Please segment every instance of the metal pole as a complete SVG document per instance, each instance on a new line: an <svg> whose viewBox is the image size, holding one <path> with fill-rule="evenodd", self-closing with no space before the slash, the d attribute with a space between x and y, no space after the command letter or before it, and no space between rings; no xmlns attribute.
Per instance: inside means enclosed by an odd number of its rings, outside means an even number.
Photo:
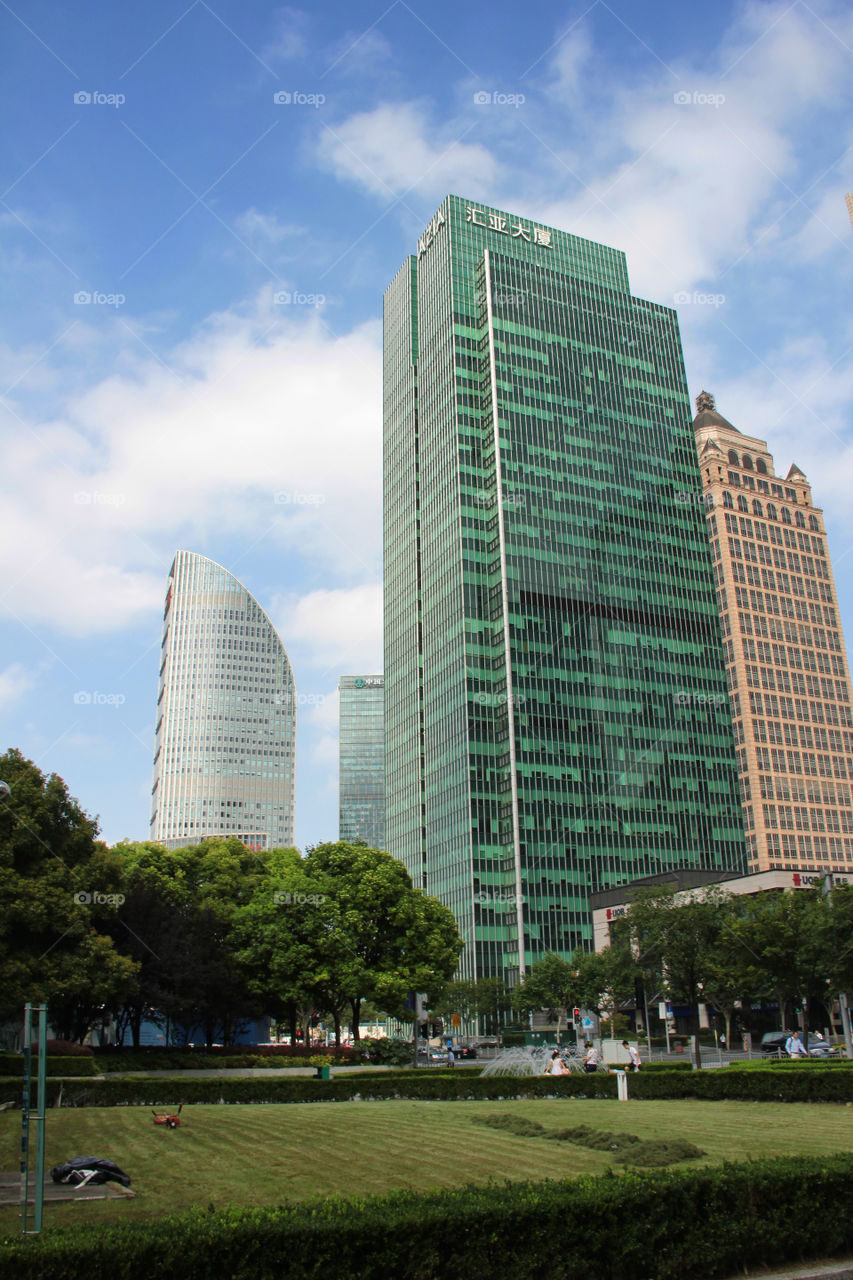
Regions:
<svg viewBox="0 0 853 1280"><path fill-rule="evenodd" d="M644 1010L647 1041L648 1059L651 1062L652 1052L650 1030L647 993L645 983L643 983Z"/></svg>
<svg viewBox="0 0 853 1280"><path fill-rule="evenodd" d="M45 1142L46 1095L46 1049L47 1027L47 1007L43 1004L38 1007L39 1019L39 1033L37 1116L38 1123L36 1157L36 1176L34 1210L34 1230L37 1234L42 1230L44 1190Z"/></svg>
<svg viewBox="0 0 853 1280"><path fill-rule="evenodd" d="M846 993L839 993L839 1001L843 1031L845 1043L845 1051L848 1059L853 1058L853 1037L851 1037L851 1023L849 1002Z"/></svg>
<svg viewBox="0 0 853 1280"><path fill-rule="evenodd" d="M27 1003L24 1010L23 1047L22 1112L21 1153L20 1167L21 1171L21 1191L20 1195L21 1213L21 1231L27 1233L29 1176L29 1132L30 1110L30 1064L32 1024L31 1019L31 1005Z"/></svg>

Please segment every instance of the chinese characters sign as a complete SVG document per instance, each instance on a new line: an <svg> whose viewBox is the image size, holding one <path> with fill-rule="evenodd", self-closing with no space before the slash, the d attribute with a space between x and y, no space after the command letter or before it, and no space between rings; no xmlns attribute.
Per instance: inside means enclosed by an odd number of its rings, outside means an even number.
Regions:
<svg viewBox="0 0 853 1280"><path fill-rule="evenodd" d="M515 238L519 238L543 247L552 247L552 233L549 229L517 221L512 221L499 214L486 211L470 205L466 207L466 221L472 225L481 227Z"/></svg>

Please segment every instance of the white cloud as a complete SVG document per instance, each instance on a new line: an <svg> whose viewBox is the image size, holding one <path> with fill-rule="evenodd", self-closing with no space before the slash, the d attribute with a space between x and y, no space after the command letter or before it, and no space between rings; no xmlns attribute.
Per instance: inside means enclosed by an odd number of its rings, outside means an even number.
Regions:
<svg viewBox="0 0 853 1280"><path fill-rule="evenodd" d="M273 619L296 667L300 659L316 667L324 667L337 674L382 672L382 584L376 581L349 589L316 590L298 599L278 598L273 605Z"/></svg>
<svg viewBox="0 0 853 1280"><path fill-rule="evenodd" d="M249 546L263 539L353 581L375 576L379 550L381 462L380 358L377 325L365 325L339 337L328 332L318 311L298 302L275 306L267 292L251 314L221 313L190 341L167 353L168 369L153 359L125 361L126 372L109 376L68 399L62 415L47 423L12 423L13 456L5 460L0 490L5 490L0 532L0 578L5 584L0 609L31 624L46 622L78 635L119 629L161 604L165 578L175 548L230 533Z"/></svg>
<svg viewBox="0 0 853 1280"><path fill-rule="evenodd" d="M308 51L307 34L308 14L301 10L286 6L274 11L274 34L262 53L263 61L291 61L305 57Z"/></svg>
<svg viewBox="0 0 853 1280"><path fill-rule="evenodd" d="M23 664L15 662L0 671L0 707L5 707L16 701L27 692L35 687L36 682L33 674L26 669Z"/></svg>
<svg viewBox="0 0 853 1280"><path fill-rule="evenodd" d="M387 67L393 56L393 47L387 38L374 28L360 34L353 32L347 32L337 41L330 67L338 74L342 73L352 75L369 75L381 71L385 75Z"/></svg>
<svg viewBox="0 0 853 1280"><path fill-rule="evenodd" d="M425 105L408 102L382 105L371 111L357 114L325 131L320 142L320 157L339 177L354 181L378 196L399 195L411 189L426 195L441 195L459 188L470 191L493 183L499 170L498 163L485 146L463 140L469 126L446 125L432 130L429 140L425 135L428 130Z"/></svg>
<svg viewBox="0 0 853 1280"><path fill-rule="evenodd" d="M767 353L762 366L735 377L714 378L717 409L744 434L767 440L778 473L784 476L795 461L811 483L816 504L824 509L832 540L831 549L835 565L853 544L853 514L849 497L853 482L853 449L849 441L849 416L847 407L853 398L853 368L845 361L834 363L819 338L806 338ZM845 565L842 576L849 577Z"/></svg>
<svg viewBox="0 0 853 1280"><path fill-rule="evenodd" d="M265 213L253 207L248 209L235 220L234 226L238 233L251 247L256 249L268 246L279 247L287 242L292 241L307 234L307 228L296 224L281 223L274 214Z"/></svg>
<svg viewBox="0 0 853 1280"><path fill-rule="evenodd" d="M797 210L797 194L810 183L800 173L812 153L798 141L834 94L837 106L849 91L849 61L840 42L853 40L853 21L847 12L827 12L832 30L799 5L747 5L726 39L699 62L679 61L638 83L611 69L587 80L586 107L594 96L598 109L584 111L584 146L578 148L572 121L568 120L569 142L554 148L561 161L552 168L555 182L580 179L584 189L568 198L543 196L537 214L544 220L627 251L633 291L671 305L673 293L708 282L734 261L775 242L771 225L791 207ZM581 29L566 49L557 47L544 89L557 106L568 93L578 100L586 83L578 73L590 51Z"/></svg>

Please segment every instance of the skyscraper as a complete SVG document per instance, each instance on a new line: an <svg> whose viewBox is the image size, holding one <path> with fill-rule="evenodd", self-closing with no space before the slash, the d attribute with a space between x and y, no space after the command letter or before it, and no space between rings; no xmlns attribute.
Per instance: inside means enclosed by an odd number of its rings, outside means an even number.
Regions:
<svg viewBox="0 0 853 1280"><path fill-rule="evenodd" d="M386 292L384 406L386 829L388 849L405 861L416 882L451 906L467 944L462 963L466 976L502 975L510 984L545 952L567 953L590 938L588 893L676 865L738 869L744 849L729 705L703 510L675 497L699 484L676 313L631 296L623 253L509 213L449 195Z"/></svg>
<svg viewBox="0 0 853 1280"><path fill-rule="evenodd" d="M766 441L744 435L716 411L713 397L703 390L696 402L698 411L693 423L706 501L708 526L723 633L743 803L749 871L781 870L853 872L853 695L822 511L812 505L811 486L801 470L792 464L784 480L776 474Z"/></svg>
<svg viewBox="0 0 853 1280"><path fill-rule="evenodd" d="M290 663L281 640L263 609L236 578L205 556L179 550L171 567L165 603L152 794L151 838L172 847L193 843L209 835L237 836L250 847L267 848L293 845L296 718L296 692Z"/></svg>
<svg viewBox="0 0 853 1280"><path fill-rule="evenodd" d="M343 841L361 840L374 848L385 848L384 798L385 793L384 758L384 676L375 674L362 676L341 676L339 683L339 838Z"/></svg>
<svg viewBox="0 0 853 1280"><path fill-rule="evenodd" d="M845 198L848 212L852 226L853 224L853 194L847 193Z"/></svg>

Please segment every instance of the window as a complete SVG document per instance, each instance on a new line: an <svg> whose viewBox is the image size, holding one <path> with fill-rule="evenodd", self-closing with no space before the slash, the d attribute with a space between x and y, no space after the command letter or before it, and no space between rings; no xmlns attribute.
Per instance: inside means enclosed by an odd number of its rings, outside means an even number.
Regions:
<svg viewBox="0 0 853 1280"><path fill-rule="evenodd" d="M756 460L756 469L758 473L764 475L768 474L766 464L763 459L760 458Z"/></svg>
<svg viewBox="0 0 853 1280"><path fill-rule="evenodd" d="M728 450L728 459L729 463L735 466L741 465L739 459L737 452L733 449Z"/></svg>
<svg viewBox="0 0 853 1280"><path fill-rule="evenodd" d="M753 470L753 461L750 455L744 453L741 464L745 469L749 470Z"/></svg>
<svg viewBox="0 0 853 1280"><path fill-rule="evenodd" d="M792 523L791 512L786 508L782 508L782 522L789 525Z"/></svg>
<svg viewBox="0 0 853 1280"><path fill-rule="evenodd" d="M775 520L778 519L777 509L774 504L768 502L767 507L767 517Z"/></svg>
<svg viewBox="0 0 853 1280"><path fill-rule="evenodd" d="M732 496L730 492L724 490L723 495L723 505L729 508L733 508L734 505Z"/></svg>
<svg viewBox="0 0 853 1280"><path fill-rule="evenodd" d="M747 499L742 495L738 495L738 499L737 502L738 506L738 510L744 512L748 512L749 509Z"/></svg>
<svg viewBox="0 0 853 1280"><path fill-rule="evenodd" d="M820 532L820 527L819 522L816 516L810 514L809 519L809 529L815 532Z"/></svg>
<svg viewBox="0 0 853 1280"><path fill-rule="evenodd" d="M757 499L753 499L752 506L753 514L757 516L763 516L764 512L763 511L762 503Z"/></svg>
<svg viewBox="0 0 853 1280"><path fill-rule="evenodd" d="M805 528L805 518L802 512L798 511L795 512L795 522L797 526L801 528Z"/></svg>

